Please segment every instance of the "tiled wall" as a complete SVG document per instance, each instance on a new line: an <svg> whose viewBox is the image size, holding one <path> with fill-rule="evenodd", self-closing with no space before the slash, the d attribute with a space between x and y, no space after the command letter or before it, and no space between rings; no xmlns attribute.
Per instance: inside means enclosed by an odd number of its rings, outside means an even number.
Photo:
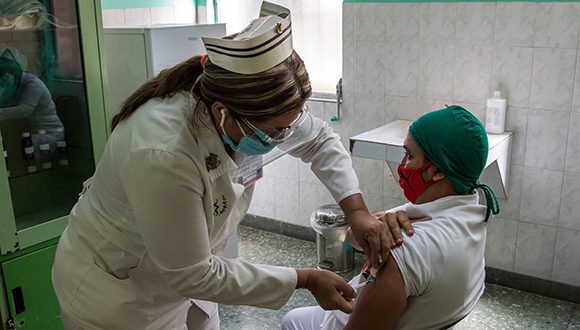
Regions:
<svg viewBox="0 0 580 330"><path fill-rule="evenodd" d="M122 26L128 26L158 24L187 23L195 23L195 9L192 1L191 4L181 4L176 6L164 7L127 8L115 9L102 9L103 27Z"/></svg>
<svg viewBox="0 0 580 330"><path fill-rule="evenodd" d="M341 120L331 124L345 141L354 134L371 129L396 119L416 119L420 114L451 104L459 104L471 110L483 121L486 99L495 88L501 90L508 100L507 129L514 132L509 198L501 201L502 214L490 224L486 257L488 266L580 287L580 60L579 51L580 3L480 2L415 3L344 3L343 8L343 70L344 102ZM258 182L256 197L250 211L255 214L308 227L308 215L317 207L332 200L326 190L302 162L288 157L266 168L266 178ZM353 159L368 206L376 212L404 202L400 189L381 161ZM334 114L336 104L312 102L314 112L326 118Z"/></svg>

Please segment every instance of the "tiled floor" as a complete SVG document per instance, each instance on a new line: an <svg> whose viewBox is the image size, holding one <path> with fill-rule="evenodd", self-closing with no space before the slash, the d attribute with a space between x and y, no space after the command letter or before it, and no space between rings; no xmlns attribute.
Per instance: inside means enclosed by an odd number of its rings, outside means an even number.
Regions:
<svg viewBox="0 0 580 330"><path fill-rule="evenodd" d="M473 312L464 320L455 326L454 330L473 329L580 329L580 305L494 285L488 284L484 295ZM242 258L252 262L295 267L313 267L316 262L316 247L314 243L241 226L239 232L240 241L239 253ZM238 330L279 329L280 320L290 310L296 307L315 305L315 301L307 290L298 290L284 307L277 311L241 306L220 305L221 330ZM357 260L357 270L362 262L362 256L358 255ZM356 271L344 275L347 279L352 277Z"/></svg>

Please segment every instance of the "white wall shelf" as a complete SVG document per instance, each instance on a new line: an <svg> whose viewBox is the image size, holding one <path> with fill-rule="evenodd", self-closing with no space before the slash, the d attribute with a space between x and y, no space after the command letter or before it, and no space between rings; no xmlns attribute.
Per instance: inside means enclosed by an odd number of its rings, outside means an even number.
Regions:
<svg viewBox="0 0 580 330"><path fill-rule="evenodd" d="M388 124L366 132L357 135L350 138L350 149L353 156L370 159L382 160L386 161L394 177L398 179L397 167L404 155L403 142L405 138L409 127L413 121L402 120L398 120ZM513 132L507 132L500 134L488 134L489 151L485 169L479 181L490 186L500 198L507 198L509 174L510 154L512 140L513 136Z"/></svg>

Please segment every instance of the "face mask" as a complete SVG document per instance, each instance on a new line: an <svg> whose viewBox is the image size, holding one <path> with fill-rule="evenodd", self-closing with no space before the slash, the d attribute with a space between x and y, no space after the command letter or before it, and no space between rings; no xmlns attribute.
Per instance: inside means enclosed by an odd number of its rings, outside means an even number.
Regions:
<svg viewBox="0 0 580 330"><path fill-rule="evenodd" d="M431 185L435 182L432 179L425 183L422 178L422 172L428 168L429 166L433 165L430 161L428 163L419 168L407 168L399 164L398 168L399 180L399 184L403 190L405 196L411 203L415 203L417 198Z"/></svg>
<svg viewBox="0 0 580 330"><path fill-rule="evenodd" d="M267 153L271 151L277 144L268 144L266 145L258 141L247 135L237 120L235 121L244 135L236 146L235 142L225 133L224 125L226 113L222 108L221 113L220 127L223 133L222 136L222 140L232 148L235 152L239 152L248 155L262 155ZM262 132L257 129L256 135L264 141L265 137L261 136Z"/></svg>

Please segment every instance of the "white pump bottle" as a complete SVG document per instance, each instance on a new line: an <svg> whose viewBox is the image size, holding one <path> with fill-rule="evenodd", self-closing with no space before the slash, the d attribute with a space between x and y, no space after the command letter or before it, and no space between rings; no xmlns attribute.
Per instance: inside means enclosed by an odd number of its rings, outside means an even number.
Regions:
<svg viewBox="0 0 580 330"><path fill-rule="evenodd" d="M492 98L487 99L487 105L485 123L485 128L488 133L497 134L504 133L505 129L506 107L507 104L506 99L502 98L500 91L494 91Z"/></svg>

